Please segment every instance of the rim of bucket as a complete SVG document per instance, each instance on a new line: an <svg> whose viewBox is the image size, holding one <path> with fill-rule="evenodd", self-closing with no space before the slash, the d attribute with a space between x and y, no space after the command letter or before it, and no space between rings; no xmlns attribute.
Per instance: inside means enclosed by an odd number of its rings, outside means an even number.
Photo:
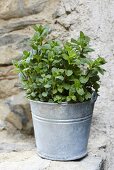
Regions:
<svg viewBox="0 0 114 170"><path fill-rule="evenodd" d="M64 102L59 103L49 102L44 102L35 100L27 99L31 102L42 104L53 105L71 105L82 104L91 102L91 99L87 101L81 102L72 103Z"/></svg>
<svg viewBox="0 0 114 170"><path fill-rule="evenodd" d="M43 104L46 103L44 104L51 105L74 105L78 104L76 105L87 103L91 102L89 103L94 104L96 101L98 96L96 92L94 91L92 94L91 99L88 100L83 102L70 103L66 102L56 103L52 102L48 102L42 101L44 102L40 101L34 100L28 98L29 101L32 102Z"/></svg>

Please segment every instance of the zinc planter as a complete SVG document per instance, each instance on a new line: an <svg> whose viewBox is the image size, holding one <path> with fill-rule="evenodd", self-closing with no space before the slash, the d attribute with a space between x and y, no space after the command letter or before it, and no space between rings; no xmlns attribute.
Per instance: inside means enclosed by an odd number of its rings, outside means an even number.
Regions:
<svg viewBox="0 0 114 170"><path fill-rule="evenodd" d="M105 59L99 56L94 60L90 54L93 50L90 45L90 38L81 31L79 37L76 39L72 38L68 41L58 41L58 38L53 39L51 35L51 31L46 26L40 25L35 25L34 28L35 32L32 38L31 37L30 45L32 49L31 51L23 51L23 54L21 60L13 62L20 76L20 79L22 83L22 87L26 90L26 95L28 99L30 99L33 121L37 147L38 153L41 157L53 160L73 160L78 159L84 157L87 153L87 147L92 117L94 105L100 86L100 78L99 74L104 74L105 70L102 66L106 63ZM97 92L92 95L93 91Z"/></svg>
<svg viewBox="0 0 114 170"><path fill-rule="evenodd" d="M37 149L38 153L41 157L53 160L63 160L65 161L70 160L74 160L79 159L83 157L87 154L87 147L90 129L94 105L95 101L96 101L97 95L94 93L91 100L81 103L70 104L66 103L60 103L62 104L44 102L34 101L30 101L32 113L34 128L36 141Z"/></svg>

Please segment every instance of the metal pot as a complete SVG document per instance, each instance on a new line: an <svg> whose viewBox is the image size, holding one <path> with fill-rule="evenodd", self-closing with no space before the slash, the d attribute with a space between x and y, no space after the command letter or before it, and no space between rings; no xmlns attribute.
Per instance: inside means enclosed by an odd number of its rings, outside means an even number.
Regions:
<svg viewBox="0 0 114 170"><path fill-rule="evenodd" d="M91 100L81 103L70 104L66 103L60 103L62 104L44 102L34 101L30 101L32 113L34 128L36 141L37 149L38 153L41 157L53 160L75 160L84 157L87 153L87 147L90 130L90 128L92 117L93 110L95 101L96 101L97 97L96 93L93 93Z"/></svg>

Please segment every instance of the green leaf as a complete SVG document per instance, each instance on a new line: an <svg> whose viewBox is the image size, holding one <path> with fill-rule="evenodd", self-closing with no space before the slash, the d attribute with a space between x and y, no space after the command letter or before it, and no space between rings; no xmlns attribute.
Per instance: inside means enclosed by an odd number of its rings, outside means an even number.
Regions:
<svg viewBox="0 0 114 170"><path fill-rule="evenodd" d="M72 95L70 96L74 95L74 94L76 91L75 85L74 84L70 86L69 91L69 95Z"/></svg>
<svg viewBox="0 0 114 170"><path fill-rule="evenodd" d="M66 54L62 54L62 56L64 59L68 61L69 60L69 56Z"/></svg>
<svg viewBox="0 0 114 170"><path fill-rule="evenodd" d="M58 71L59 70L55 67L52 68L52 73L57 73Z"/></svg>
<svg viewBox="0 0 114 170"><path fill-rule="evenodd" d="M85 47L83 51L85 53L93 52L94 50L94 49L87 47Z"/></svg>
<svg viewBox="0 0 114 170"><path fill-rule="evenodd" d="M72 75L73 73L73 71L71 70L66 70L65 72L68 77Z"/></svg>
<svg viewBox="0 0 114 170"><path fill-rule="evenodd" d="M84 101L84 97L80 96L78 98L80 102L83 102Z"/></svg>
<svg viewBox="0 0 114 170"><path fill-rule="evenodd" d="M99 57L95 60L102 65L106 63L106 61L103 57Z"/></svg>
<svg viewBox="0 0 114 170"><path fill-rule="evenodd" d="M72 50L68 52L70 58L72 58L76 56L76 52L73 50Z"/></svg>
<svg viewBox="0 0 114 170"><path fill-rule="evenodd" d="M49 74L45 76L47 77L45 78L51 79L51 75Z"/></svg>
<svg viewBox="0 0 114 170"><path fill-rule="evenodd" d="M93 84L93 89L94 87L95 91L99 91L98 90L100 87L100 85L96 82Z"/></svg>
<svg viewBox="0 0 114 170"><path fill-rule="evenodd" d="M75 86L78 90L79 89L81 85L79 80L77 79L75 79Z"/></svg>
<svg viewBox="0 0 114 170"><path fill-rule="evenodd" d="M41 60L45 62L45 65L47 63L48 65L48 60L44 58L44 59Z"/></svg>
<svg viewBox="0 0 114 170"><path fill-rule="evenodd" d="M44 85L45 88L50 88L52 86L49 84Z"/></svg>
<svg viewBox="0 0 114 170"><path fill-rule="evenodd" d="M53 99L49 99L49 101L47 102L53 103Z"/></svg>
<svg viewBox="0 0 114 170"><path fill-rule="evenodd" d="M39 25L33 25L33 28L36 32L39 31Z"/></svg>
<svg viewBox="0 0 114 170"><path fill-rule="evenodd" d="M59 72L64 73L64 69L59 69Z"/></svg>
<svg viewBox="0 0 114 170"><path fill-rule="evenodd" d="M51 92L54 94L58 93L57 92L57 89L55 89Z"/></svg>
<svg viewBox="0 0 114 170"><path fill-rule="evenodd" d="M87 92L85 96L86 101L87 100L91 98L92 94L89 92Z"/></svg>
<svg viewBox="0 0 114 170"><path fill-rule="evenodd" d="M37 89L37 84L35 83L33 83L33 88L36 89Z"/></svg>
<svg viewBox="0 0 114 170"><path fill-rule="evenodd" d="M84 38L85 36L83 32L81 30L80 32L80 38Z"/></svg>
<svg viewBox="0 0 114 170"><path fill-rule="evenodd" d="M48 93L49 92L43 92L42 95L43 97L47 97Z"/></svg>
<svg viewBox="0 0 114 170"><path fill-rule="evenodd" d="M81 64L81 60L79 59L75 59L74 61L77 66L79 66Z"/></svg>
<svg viewBox="0 0 114 170"><path fill-rule="evenodd" d="M71 97L69 96L67 96L66 100L67 98L67 102L71 101Z"/></svg>
<svg viewBox="0 0 114 170"><path fill-rule="evenodd" d="M23 51L23 54L27 57L29 57L30 53L31 52L25 51Z"/></svg>
<svg viewBox="0 0 114 170"><path fill-rule="evenodd" d="M41 77L45 78L46 75L44 73L40 75L42 76Z"/></svg>
<svg viewBox="0 0 114 170"><path fill-rule="evenodd" d="M53 49L56 54L60 54L61 52L61 47L59 46L55 46Z"/></svg>
<svg viewBox="0 0 114 170"><path fill-rule="evenodd" d="M51 48L50 44L45 44L41 47L46 50L50 50Z"/></svg>
<svg viewBox="0 0 114 170"><path fill-rule="evenodd" d="M81 76L80 79L79 79L82 84L84 84L88 82L89 78L90 77L87 77Z"/></svg>
<svg viewBox="0 0 114 170"><path fill-rule="evenodd" d="M61 101L61 96L57 95L54 97L54 101L60 103Z"/></svg>
<svg viewBox="0 0 114 170"><path fill-rule="evenodd" d="M35 97L36 95L33 91L31 94L32 97Z"/></svg>
<svg viewBox="0 0 114 170"><path fill-rule="evenodd" d="M84 96L84 92L83 88L79 88L81 89L77 89L77 93L82 96L83 94Z"/></svg>
<svg viewBox="0 0 114 170"><path fill-rule="evenodd" d="M69 90L70 89L70 85L68 84L63 84L64 89Z"/></svg>
<svg viewBox="0 0 114 170"><path fill-rule="evenodd" d="M76 39L71 38L71 42L76 43L78 42L75 40Z"/></svg>
<svg viewBox="0 0 114 170"><path fill-rule="evenodd" d="M29 64L31 60L31 58L29 56L26 60L26 63Z"/></svg>
<svg viewBox="0 0 114 170"><path fill-rule="evenodd" d="M105 69L103 69L100 67L97 68L97 69L99 73L102 73L100 74L104 75Z"/></svg>
<svg viewBox="0 0 114 170"><path fill-rule="evenodd" d="M98 57L95 61L94 59L93 66L97 66L104 65L106 62L104 58L100 57Z"/></svg>
<svg viewBox="0 0 114 170"><path fill-rule="evenodd" d="M64 90L60 87L59 86L58 90L61 94L63 91Z"/></svg>
<svg viewBox="0 0 114 170"><path fill-rule="evenodd" d="M72 100L76 101L76 96L72 96Z"/></svg>
<svg viewBox="0 0 114 170"><path fill-rule="evenodd" d="M64 77L62 76L58 76L55 78L63 81L64 79Z"/></svg>

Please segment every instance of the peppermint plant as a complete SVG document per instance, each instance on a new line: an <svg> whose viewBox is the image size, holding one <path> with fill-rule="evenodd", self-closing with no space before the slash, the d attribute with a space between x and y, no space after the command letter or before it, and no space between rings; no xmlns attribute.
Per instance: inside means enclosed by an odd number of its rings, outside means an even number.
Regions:
<svg viewBox="0 0 114 170"><path fill-rule="evenodd" d="M72 39L69 41L63 42L56 40L51 39L49 35L51 31L45 26L39 25L35 25L34 28L35 32L30 42L30 45L32 49L31 51L23 51L23 54L21 60L13 62L19 74L20 80L21 78L22 85L26 92L27 97L32 100L47 102L57 102L55 103L67 102L72 103L88 101L91 97L94 90L98 93L100 86L100 74L104 74L104 70L102 67L106 62L104 58L99 56L95 59L92 59L90 53L94 51L90 46L90 38L81 31L78 39Z"/></svg>

